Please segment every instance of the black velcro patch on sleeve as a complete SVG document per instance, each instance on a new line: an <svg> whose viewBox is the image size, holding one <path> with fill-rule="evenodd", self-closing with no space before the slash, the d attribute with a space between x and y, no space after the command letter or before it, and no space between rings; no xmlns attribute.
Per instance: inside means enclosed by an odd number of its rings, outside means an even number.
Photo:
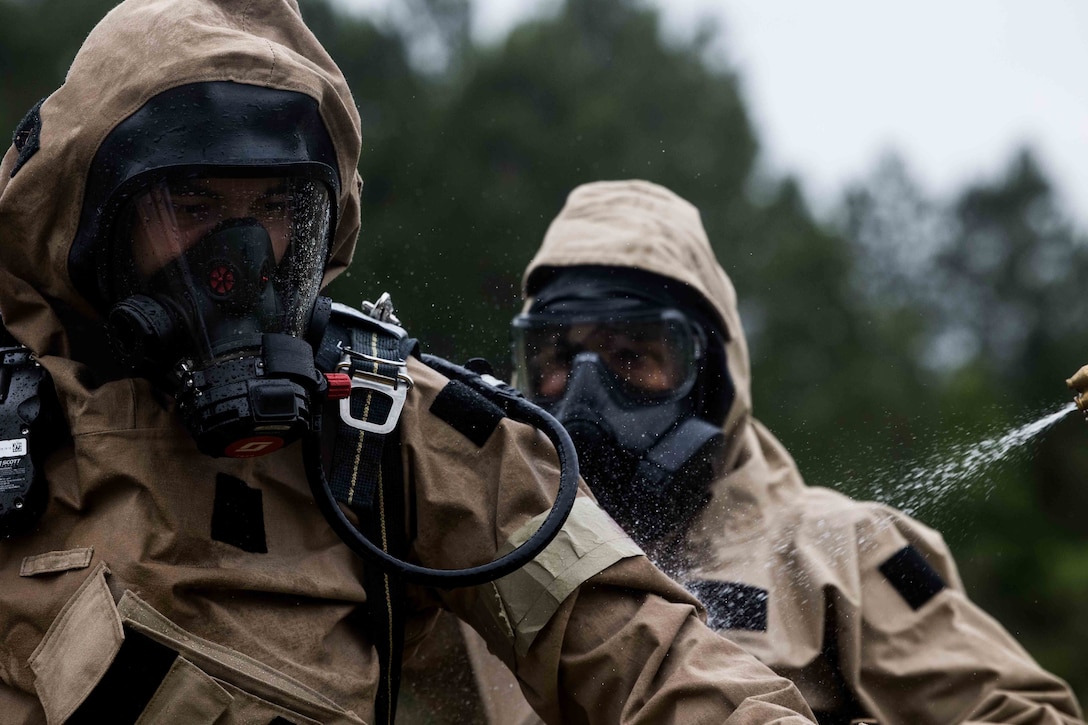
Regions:
<svg viewBox="0 0 1088 725"><path fill-rule="evenodd" d="M478 447L482 447L505 416L502 409L463 383L452 379L440 392L430 407L430 412L454 428L470 440Z"/></svg>
<svg viewBox="0 0 1088 725"><path fill-rule="evenodd" d="M708 626L713 629L728 629L754 631L767 631L768 591L755 586L734 582L703 580L691 580L686 583L687 588L704 604L708 613Z"/></svg>
<svg viewBox="0 0 1088 725"><path fill-rule="evenodd" d="M918 610L947 585L940 576L929 564L914 546L908 545L898 551L879 566L880 570L913 610Z"/></svg>
<svg viewBox="0 0 1088 725"><path fill-rule="evenodd" d="M248 486L244 481L224 473L218 473L216 481L216 487L211 526L211 538L251 553L267 553L262 491Z"/></svg>

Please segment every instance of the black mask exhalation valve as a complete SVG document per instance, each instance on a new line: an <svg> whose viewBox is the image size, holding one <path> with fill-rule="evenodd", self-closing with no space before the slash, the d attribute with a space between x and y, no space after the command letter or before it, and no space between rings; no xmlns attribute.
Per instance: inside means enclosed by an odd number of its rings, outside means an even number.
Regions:
<svg viewBox="0 0 1088 725"><path fill-rule="evenodd" d="M275 288L276 260L269 234L256 219L231 219L217 226L184 254L153 275L148 286L152 293L131 295L114 306L108 321L115 355L130 368L152 379L175 395L181 417L203 453L213 456L252 457L270 453L312 431L318 401L328 388L326 378L316 370L311 342L282 332L292 306L283 300L288 291ZM327 298L319 298L309 314L308 339L320 339L331 306Z"/></svg>

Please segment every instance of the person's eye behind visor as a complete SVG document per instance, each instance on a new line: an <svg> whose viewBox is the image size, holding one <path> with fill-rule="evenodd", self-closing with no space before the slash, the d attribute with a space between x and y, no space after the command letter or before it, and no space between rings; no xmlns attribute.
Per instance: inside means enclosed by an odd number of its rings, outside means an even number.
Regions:
<svg viewBox="0 0 1088 725"><path fill-rule="evenodd" d="M279 177L225 178L216 177L175 178L155 183L128 201L111 269L118 299L139 293L172 298L185 308L185 314L204 334L191 330L203 348L197 355L215 356L219 348L239 346L242 337L254 338L267 331L303 337L320 287L328 250L331 203L325 184L305 178Z"/></svg>
<svg viewBox="0 0 1088 725"><path fill-rule="evenodd" d="M513 321L513 339L516 382L524 394L537 401L554 401L563 396L576 356L582 353L593 353L613 377L621 393L634 400L655 400L686 394L694 380L703 344L699 329L677 310L665 310L661 312L562 319L544 314L521 314Z"/></svg>

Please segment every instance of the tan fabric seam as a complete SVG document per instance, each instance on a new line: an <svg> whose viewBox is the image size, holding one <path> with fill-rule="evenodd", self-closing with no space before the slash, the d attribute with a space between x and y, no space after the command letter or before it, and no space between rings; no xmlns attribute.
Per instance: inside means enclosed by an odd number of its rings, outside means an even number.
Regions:
<svg viewBox="0 0 1088 725"><path fill-rule="evenodd" d="M286 720L293 725L339 725L345 722L355 723L350 713L346 713L343 719L337 719L335 723L329 723L325 720L318 720L238 687L229 682L221 680L215 680L235 701L232 705L243 711L254 705L258 705L260 710L270 710L274 714ZM366 722L360 725L368 725ZM262 716L266 715L262 711Z"/></svg>
<svg viewBox="0 0 1088 725"><path fill-rule="evenodd" d="M101 435L108 435L120 433L124 433L146 431L150 432L159 431L166 431L169 429L159 426L144 426L140 427L114 427L103 429L90 430L79 432L72 432L73 439L78 439Z"/></svg>
<svg viewBox="0 0 1088 725"><path fill-rule="evenodd" d="M179 680L190 684L194 681L202 683L200 693L195 693L185 688L185 696L186 707L204 711L198 712L186 711L185 717L204 716L208 725L214 722L211 718L218 718L230 705L233 697L209 676L183 657L178 656L171 666L166 676L134 725L154 725L160 722L170 713L170 708L177 706ZM203 719L199 725L206 725ZM177 718L176 711L173 718Z"/></svg>
<svg viewBox="0 0 1088 725"><path fill-rule="evenodd" d="M354 494L357 481L361 458L361 453L366 433L362 430L358 430L357 443L353 461L352 473L347 498L349 504L354 504ZM367 401L364 407L363 416L364 421L368 418L372 392L367 392Z"/></svg>
<svg viewBox="0 0 1088 725"><path fill-rule="evenodd" d="M105 580L109 569L100 561L65 604L27 661L35 676L35 687L49 725L57 725L65 721L94 688L110 666L124 639L122 624ZM78 618L76 624L72 624L73 616Z"/></svg>
<svg viewBox="0 0 1088 725"><path fill-rule="evenodd" d="M128 383L130 403L129 408L129 412L131 416L131 423L126 429L131 429L135 427L135 424L138 419L137 401L139 397L136 389L135 380L129 379Z"/></svg>
<svg viewBox="0 0 1088 725"><path fill-rule="evenodd" d="M193 635L179 627L145 602L130 590L126 590L118 606L121 616L129 626L176 650L214 677L231 672L235 677L218 677L224 680L246 680L246 687L253 687L255 694L272 687L274 692L290 697L302 704L318 709L328 714L342 715L346 712L329 698L267 665L242 653Z"/></svg>
<svg viewBox="0 0 1088 725"><path fill-rule="evenodd" d="M277 63L277 57L274 45L270 41L266 41L272 56L272 61L266 82L266 84L271 85Z"/></svg>
<svg viewBox="0 0 1088 725"><path fill-rule="evenodd" d="M488 643L488 648L492 651L516 674L517 670L517 660L514 644L516 637L510 618L507 613L501 595L494 581L481 587L475 601L471 624Z"/></svg>
<svg viewBox="0 0 1088 725"><path fill-rule="evenodd" d="M55 573L78 569L83 569L88 567L93 557L93 547L81 547L67 550L46 552L41 554L25 557L22 561L19 574L22 578L50 573Z"/></svg>
<svg viewBox="0 0 1088 725"><path fill-rule="evenodd" d="M494 600L497 605L498 620L504 627L504 631L509 637L512 642L515 638L514 623L512 622L502 599L502 596L495 582L489 582L490 590L494 597Z"/></svg>

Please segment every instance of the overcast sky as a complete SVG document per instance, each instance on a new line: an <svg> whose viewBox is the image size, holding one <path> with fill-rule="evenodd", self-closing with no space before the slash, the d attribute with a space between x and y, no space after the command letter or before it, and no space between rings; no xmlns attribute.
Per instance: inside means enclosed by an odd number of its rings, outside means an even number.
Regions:
<svg viewBox="0 0 1088 725"><path fill-rule="evenodd" d="M944 194L976 178L991 176L1004 167L1014 150L1024 143L1033 146L1062 194L1067 209L1088 228L1088 3L1084 0L915 0L909 4L852 0L669 0L659 3L669 32L688 35L709 18L720 25L722 52L738 73L764 148L764 164L774 172L790 171L800 177L808 195L820 206L836 199L845 184L868 173L887 150L896 149L906 160L909 168L931 193ZM546 11L552 4L517 0L476 0L476 33L481 40L495 41L522 17ZM392 0L338 0L356 10L378 12Z"/></svg>

